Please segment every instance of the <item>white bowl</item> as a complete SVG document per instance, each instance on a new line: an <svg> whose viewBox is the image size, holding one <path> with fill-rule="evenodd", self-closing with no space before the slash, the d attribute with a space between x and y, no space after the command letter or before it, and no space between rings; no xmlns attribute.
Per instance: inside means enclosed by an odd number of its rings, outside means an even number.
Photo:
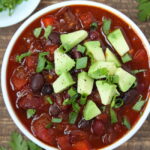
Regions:
<svg viewBox="0 0 150 150"><path fill-rule="evenodd" d="M63 2L49 6L43 9L36 13L23 23L20 27L16 32L10 42L5 53L2 65L1 76L1 83L3 96L8 112L9 110L10 115L18 127L28 138L41 147L48 150L56 150L56 148L51 147L39 140L31 134L19 120L19 119L15 113L10 102L9 97L7 92L6 77L6 73L8 62L9 56L14 44L20 35L28 25L38 18L44 14L56 9L59 8L66 6L77 4L89 5L98 7L104 9L108 10L112 13L118 16L128 23L134 30L140 38L142 41L144 45L147 52L149 59L150 57L150 47L149 43L144 35L134 22L131 20L126 16L117 10L108 6L107 5L95 2L87 1L66 1L68 2ZM150 99L147 104L143 114L141 117L132 129L124 136L122 138L111 145L104 148L102 149L105 150L112 150L118 147L132 137L139 129L147 118L150 111Z"/></svg>

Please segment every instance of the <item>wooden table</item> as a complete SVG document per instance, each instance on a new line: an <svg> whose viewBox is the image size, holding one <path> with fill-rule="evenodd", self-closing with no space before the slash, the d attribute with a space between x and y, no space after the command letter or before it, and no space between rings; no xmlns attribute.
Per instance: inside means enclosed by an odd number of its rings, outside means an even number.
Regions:
<svg viewBox="0 0 150 150"><path fill-rule="evenodd" d="M102 3L104 3L117 9L124 13L132 19L141 29L144 32L150 42L150 21L145 23L141 23L141 22L137 20L137 8L136 10L137 4L135 0L95 0ZM150 150L150 115L149 117L142 127L134 137L116 150ZM3 101L2 95L0 92L0 145L8 145L8 142L11 132L15 130L18 130L15 124L14 124L7 111ZM8 44L10 40L14 33L22 23L20 23L11 27L0 29L0 54L1 52L0 59L0 64L2 63L3 55ZM64 0L42 0L41 4L39 6L36 10L35 12L49 5L63 1Z"/></svg>

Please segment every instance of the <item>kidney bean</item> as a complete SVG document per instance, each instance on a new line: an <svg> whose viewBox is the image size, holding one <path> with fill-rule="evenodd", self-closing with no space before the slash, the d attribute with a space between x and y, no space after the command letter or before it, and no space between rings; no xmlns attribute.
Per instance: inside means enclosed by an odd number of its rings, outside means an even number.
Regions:
<svg viewBox="0 0 150 150"><path fill-rule="evenodd" d="M44 84L44 79L42 75L42 74L37 73L32 76L30 85L33 92L40 92Z"/></svg>
<svg viewBox="0 0 150 150"><path fill-rule="evenodd" d="M105 133L105 129L106 130L104 125L102 121L100 120L94 120L92 124L91 132L94 134L101 136Z"/></svg>
<svg viewBox="0 0 150 150"><path fill-rule="evenodd" d="M57 32L53 32L48 36L50 37L48 37L51 42L51 44L59 44L60 42L60 34Z"/></svg>
<svg viewBox="0 0 150 150"><path fill-rule="evenodd" d="M42 92L43 96L44 95L52 94L53 93L53 89L51 85L49 84L44 84L44 85L41 92Z"/></svg>
<svg viewBox="0 0 150 150"><path fill-rule="evenodd" d="M50 106L49 111L50 115L54 116L58 116L59 112L60 114L60 109L58 105L56 104L54 104Z"/></svg>
<svg viewBox="0 0 150 150"><path fill-rule="evenodd" d="M78 124L78 128L84 129L89 127L90 125L90 121L86 121L85 119L81 119Z"/></svg>

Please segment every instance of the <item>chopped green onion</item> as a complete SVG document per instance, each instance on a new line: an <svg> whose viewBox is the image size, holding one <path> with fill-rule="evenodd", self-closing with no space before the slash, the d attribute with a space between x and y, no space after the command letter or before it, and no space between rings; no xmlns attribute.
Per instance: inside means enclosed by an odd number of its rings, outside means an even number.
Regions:
<svg viewBox="0 0 150 150"><path fill-rule="evenodd" d="M83 54L85 52L86 48L83 46L79 44L77 47L77 51L81 52Z"/></svg>
<svg viewBox="0 0 150 150"><path fill-rule="evenodd" d="M129 120L128 121L127 117L124 116L123 119L123 125L126 126L127 129L131 129L131 126Z"/></svg>
<svg viewBox="0 0 150 150"><path fill-rule="evenodd" d="M110 109L111 122L113 125L113 123L117 123L118 121L116 112L112 109Z"/></svg>
<svg viewBox="0 0 150 150"><path fill-rule="evenodd" d="M73 104L72 102L73 111L75 112L79 112L80 111L80 107L79 104L74 102Z"/></svg>
<svg viewBox="0 0 150 150"><path fill-rule="evenodd" d="M54 67L53 63L49 62L51 61L46 60L46 63L44 69L48 70L52 70Z"/></svg>
<svg viewBox="0 0 150 150"><path fill-rule="evenodd" d="M82 58L78 58L76 62L76 69L82 69L87 67L87 65L88 57L80 57Z"/></svg>
<svg viewBox="0 0 150 150"><path fill-rule="evenodd" d="M80 100L80 104L82 105L86 104L87 96L88 95L81 95Z"/></svg>
<svg viewBox="0 0 150 150"><path fill-rule="evenodd" d="M36 72L42 72L45 67L46 61L47 61L45 57L45 56L49 54L49 52L41 52L40 54L39 52L38 64L36 70Z"/></svg>
<svg viewBox="0 0 150 150"><path fill-rule="evenodd" d="M77 95L77 92L73 87L69 89L68 92L69 96L71 96L71 97L75 95L76 93Z"/></svg>
<svg viewBox="0 0 150 150"><path fill-rule="evenodd" d="M78 97L78 93L77 93L71 97L64 100L63 105L69 105L74 103Z"/></svg>
<svg viewBox="0 0 150 150"><path fill-rule="evenodd" d="M45 128L49 129L50 128L52 127L53 123L51 121L48 125L47 124Z"/></svg>
<svg viewBox="0 0 150 150"><path fill-rule="evenodd" d="M106 81L109 83L114 83L112 84L117 83L119 82L119 76L117 75L107 75L106 77Z"/></svg>
<svg viewBox="0 0 150 150"><path fill-rule="evenodd" d="M138 83L136 80L133 84L132 88L133 88L137 87Z"/></svg>
<svg viewBox="0 0 150 150"><path fill-rule="evenodd" d="M48 104L53 104L53 102L51 98L50 97L46 97L46 100L50 103Z"/></svg>
<svg viewBox="0 0 150 150"><path fill-rule="evenodd" d="M16 56L16 60L17 62L21 63L22 59L26 57L31 55L32 53L29 51L20 55L18 55Z"/></svg>
<svg viewBox="0 0 150 150"><path fill-rule="evenodd" d="M35 28L33 32L34 35L37 39L39 37L42 31L42 28L40 27L36 28Z"/></svg>
<svg viewBox="0 0 150 150"><path fill-rule="evenodd" d="M141 94L139 98L139 99L136 103L132 108L132 109L136 111L140 111L144 105L146 101L142 100L143 96Z"/></svg>
<svg viewBox="0 0 150 150"><path fill-rule="evenodd" d="M141 73L142 72L146 72L148 70L144 69L140 69L138 70L132 70L131 73L134 74Z"/></svg>
<svg viewBox="0 0 150 150"><path fill-rule="evenodd" d="M76 120L77 120L78 114L77 112L71 112L69 115L69 123L71 124L75 124Z"/></svg>
<svg viewBox="0 0 150 150"><path fill-rule="evenodd" d="M124 103L123 99L119 98L117 100L116 98L112 101L111 106L113 108L119 108L124 105Z"/></svg>
<svg viewBox="0 0 150 150"><path fill-rule="evenodd" d="M103 32L106 34L104 35L108 35L110 31L112 21L110 20L112 19L108 19L104 17L102 21L103 21L103 27L102 25Z"/></svg>
<svg viewBox="0 0 150 150"><path fill-rule="evenodd" d="M28 109L27 112L27 119L29 119L35 115L36 111L35 109Z"/></svg>
<svg viewBox="0 0 150 150"><path fill-rule="evenodd" d="M96 30L98 27L98 23L97 22L93 22L92 24L91 22L90 28L91 26L91 30Z"/></svg>
<svg viewBox="0 0 150 150"><path fill-rule="evenodd" d="M62 118L52 118L51 122L54 123L61 123L62 122Z"/></svg>
<svg viewBox="0 0 150 150"><path fill-rule="evenodd" d="M106 106L101 106L100 109L103 113L106 109Z"/></svg>
<svg viewBox="0 0 150 150"><path fill-rule="evenodd" d="M46 39L47 40L52 31L52 26L48 25L50 26L48 26L44 29L45 31L44 36Z"/></svg>
<svg viewBox="0 0 150 150"><path fill-rule="evenodd" d="M126 63L132 60L132 58L130 54L129 53L125 54L125 55L121 57L123 63Z"/></svg>
<svg viewBox="0 0 150 150"><path fill-rule="evenodd" d="M64 106L67 105L71 104L70 98L69 100L68 98L64 100L63 103Z"/></svg>

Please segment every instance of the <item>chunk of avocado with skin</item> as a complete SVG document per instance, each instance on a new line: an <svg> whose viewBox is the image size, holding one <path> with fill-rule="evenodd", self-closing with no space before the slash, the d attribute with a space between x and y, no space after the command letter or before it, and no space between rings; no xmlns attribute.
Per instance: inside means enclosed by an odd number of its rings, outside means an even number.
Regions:
<svg viewBox="0 0 150 150"><path fill-rule="evenodd" d="M98 61L105 61L105 58L104 53L101 47L100 46L100 42L98 41L87 41L89 42L85 42L84 45L85 46L87 50L86 54L90 57L91 57L91 59L92 63Z"/></svg>
<svg viewBox="0 0 150 150"><path fill-rule="evenodd" d="M53 86L53 88L55 93L59 93L63 91L74 84L75 84L75 83L70 73L68 72L66 72L62 74L54 81Z"/></svg>
<svg viewBox="0 0 150 150"><path fill-rule="evenodd" d="M100 79L106 77L106 73L108 75L114 75L117 69L116 65L114 64L116 63L111 62L100 61L93 63L90 67L88 73L88 75L92 78L96 79Z"/></svg>
<svg viewBox="0 0 150 150"><path fill-rule="evenodd" d="M60 35L61 42L63 46L64 47L66 52L70 51L71 49L84 40L88 37L88 32L84 30L81 30L77 31L70 33Z"/></svg>
<svg viewBox="0 0 150 150"><path fill-rule="evenodd" d="M128 44L121 30L122 29L117 29L112 32L110 33L109 34L107 37L109 41L114 48L118 53L121 57L122 56L127 53L130 49Z"/></svg>
<svg viewBox="0 0 150 150"><path fill-rule="evenodd" d="M108 47L105 52L106 60L108 62L114 62L118 68L119 67L121 66L120 60L119 62L118 58L115 56L116 55L112 53Z"/></svg>
<svg viewBox="0 0 150 150"><path fill-rule="evenodd" d="M128 91L135 82L136 81L136 77L132 75L123 69L122 68L118 68L115 74L116 75L119 77L119 81L118 84L121 91L124 92Z"/></svg>
<svg viewBox="0 0 150 150"><path fill-rule="evenodd" d="M85 120L90 120L94 118L98 115L102 113L101 112L100 110L95 103L91 100L89 100L84 108L83 112L83 116Z"/></svg>
<svg viewBox="0 0 150 150"><path fill-rule="evenodd" d="M96 81L96 85L101 99L102 104L105 105L109 105L110 104L112 100L115 95L119 95L118 91L117 90L117 86L114 84L107 83L106 81Z"/></svg>
<svg viewBox="0 0 150 150"><path fill-rule="evenodd" d="M77 89L78 93L80 93L82 95L87 95L87 96L91 94L93 87L94 80L90 77L89 77L87 72L82 72L78 74L78 78Z"/></svg>
<svg viewBox="0 0 150 150"><path fill-rule="evenodd" d="M75 61L66 54L64 53L63 48L62 46L58 48L54 53L54 57L55 71L57 75L61 75L62 73L70 71L75 65Z"/></svg>

